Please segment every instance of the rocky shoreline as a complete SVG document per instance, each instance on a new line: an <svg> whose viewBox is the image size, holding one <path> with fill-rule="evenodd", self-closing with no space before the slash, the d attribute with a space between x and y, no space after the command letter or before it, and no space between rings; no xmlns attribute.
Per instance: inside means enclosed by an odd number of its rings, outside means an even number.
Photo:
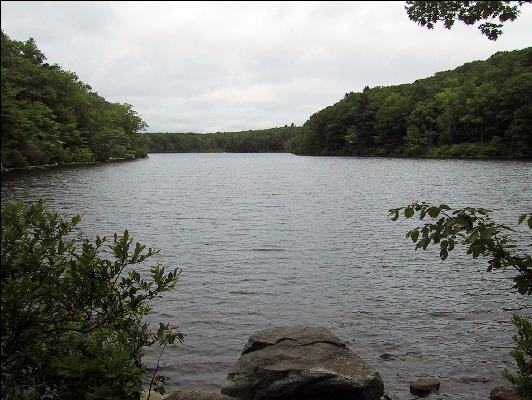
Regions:
<svg viewBox="0 0 532 400"><path fill-rule="evenodd" d="M165 396L151 395L150 400L315 400L330 400L392 400L391 396L385 392L383 382L378 371L370 366L354 353L328 329L321 327L299 325L287 327L275 327L252 335L245 345L239 358L223 383L220 393L208 393L192 390L180 390ZM440 390L440 380L432 378L426 378L410 383L410 393L416 398L428 397L436 400ZM504 386L493 389L490 395L490 400L522 400L513 387Z"/></svg>

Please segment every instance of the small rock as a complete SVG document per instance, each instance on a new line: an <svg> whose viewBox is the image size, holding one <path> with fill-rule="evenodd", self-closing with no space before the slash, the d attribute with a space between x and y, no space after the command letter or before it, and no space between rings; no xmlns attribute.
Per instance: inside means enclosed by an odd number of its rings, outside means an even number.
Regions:
<svg viewBox="0 0 532 400"><path fill-rule="evenodd" d="M517 389L511 386L501 386L493 389L490 394L490 400L523 400L521 396L518 393Z"/></svg>
<svg viewBox="0 0 532 400"><path fill-rule="evenodd" d="M378 357L386 361L391 361L396 359L396 356L392 354L386 353L382 354Z"/></svg>
<svg viewBox="0 0 532 400"><path fill-rule="evenodd" d="M438 392L440 387L440 381L437 379L420 379L410 384L410 393L420 396L426 396L433 392Z"/></svg>

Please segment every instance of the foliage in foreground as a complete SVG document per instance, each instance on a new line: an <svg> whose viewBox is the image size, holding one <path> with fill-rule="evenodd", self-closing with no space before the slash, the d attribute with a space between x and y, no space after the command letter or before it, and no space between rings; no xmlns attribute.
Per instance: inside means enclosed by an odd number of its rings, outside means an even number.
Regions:
<svg viewBox="0 0 532 400"><path fill-rule="evenodd" d="M433 221L409 231L405 236L416 243L416 249L426 249L430 244L439 245L440 249L440 259L445 260L457 243L467 246L467 253L474 258L481 256L489 258L488 270L507 268L513 268L518 273L514 277L514 288L524 295L532 295L532 257L528 254L520 254L516 252L517 247L508 235L513 229L505 225L497 224L492 220L487 209L467 207L462 209L453 210L445 204L435 206L424 202L420 203L415 202L407 206L389 210L391 219L395 221L403 214L405 218L410 218L417 214L420 220L429 219ZM502 373L508 380L517 386L520 393L526 398L532 398L532 324L529 319L518 315L513 315L513 321L518 333L513 339L517 347L510 353L516 361L518 370L514 373L506 370ZM532 212L520 216L518 223L522 224L525 220L528 227L532 231Z"/></svg>
<svg viewBox="0 0 532 400"><path fill-rule="evenodd" d="M2 398L91 399L128 399L139 398L144 385L163 393L165 377L152 373L142 364L143 348L158 343L162 348L183 338L183 334L161 322L157 331L153 331L145 320L150 311L149 301L174 288L180 272L176 269L168 273L158 264L149 267L150 278L146 279L133 268L158 252L138 243L133 246L127 230L120 236L115 234L110 245L103 236L91 241L75 230L80 216L64 221L57 213L44 210L41 200L33 204L13 203L2 206L1 221L2 229L1 238L1 379Z"/></svg>
<svg viewBox="0 0 532 400"><path fill-rule="evenodd" d="M504 370L503 374L510 382L519 387L522 395L529 399L532 398L532 324L530 320L515 314L513 317L513 322L517 329L517 335L513 337L516 347L511 353L517 363L518 371L513 373L506 369Z"/></svg>
<svg viewBox="0 0 532 400"><path fill-rule="evenodd" d="M503 24L509 21L513 21L518 18L520 11L520 7L526 3L532 3L530 0L524 1L407 1L405 8L410 19L422 26L426 26L429 29L433 29L435 23L442 21L446 29L451 29L455 21L460 21L468 25L472 25L478 22L481 22L478 28L489 40L496 40L502 33ZM492 22L498 19L500 23Z"/></svg>
<svg viewBox="0 0 532 400"><path fill-rule="evenodd" d="M416 243L416 250L420 248L425 250L431 243L440 245L440 256L442 260L446 259L449 252L453 250L457 241L468 246L467 254L471 254L474 259L480 256L489 257L488 270L510 267L514 268L518 274L514 277L515 287L521 294L532 295L532 257L527 254L516 254L514 250L516 246L506 233L513 231L509 226L497 224L490 218L488 209L467 207L463 209L455 210L444 204L436 206L425 203L414 203L408 206L389 210L393 221L398 219L402 210L406 218L412 218L417 212L421 221L428 216L435 221L409 231L406 236ZM519 224L527 219L528 228L532 229L532 214L522 214L519 220Z"/></svg>

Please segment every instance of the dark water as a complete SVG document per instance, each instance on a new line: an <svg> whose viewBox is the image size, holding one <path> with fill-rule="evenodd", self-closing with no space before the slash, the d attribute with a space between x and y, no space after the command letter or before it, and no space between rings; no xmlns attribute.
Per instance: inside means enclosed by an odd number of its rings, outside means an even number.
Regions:
<svg viewBox="0 0 532 400"><path fill-rule="evenodd" d="M66 215L83 214L81 229L90 236L128 230L137 241L161 249L157 261L184 269L178 288L155 305L154 320L171 321L186 333L185 343L165 351L163 372L170 375L170 390L189 386L208 391L217 391L250 335L267 327L306 323L328 327L357 353L379 370L393 399L409 399L409 381L430 375L443 381L439 397L457 399L487 399L492 388L505 383L500 371L513 365L511 356L513 326L510 322L512 313L530 314L532 301L511 291L511 271L486 273L486 260L471 260L460 247L444 262L438 259L438 251L416 252L405 234L416 221L391 222L387 210L419 199L459 207L468 205L492 209L496 221L514 225L520 213L532 211L532 163L521 162L305 157L282 154L153 154L146 160L64 169L41 170L2 177L2 201L12 196L28 200L46 197L49 205ZM521 228L516 233L530 250L531 233ZM383 353L394 355L390 361L380 357ZM154 360L156 353L148 353L148 360Z"/></svg>

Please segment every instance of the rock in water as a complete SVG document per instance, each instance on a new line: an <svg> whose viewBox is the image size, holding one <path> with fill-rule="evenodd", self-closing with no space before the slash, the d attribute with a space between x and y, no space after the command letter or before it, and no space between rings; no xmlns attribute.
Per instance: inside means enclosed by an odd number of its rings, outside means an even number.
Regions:
<svg viewBox="0 0 532 400"><path fill-rule="evenodd" d="M222 393L241 400L265 400L269 399L284 400L315 400L319 399L336 400L350 399L377 400L383 395L384 385L379 373L350 351L341 341L325 328L306 326L272 328L251 336L233 370L229 373L221 391Z"/></svg>
<svg viewBox="0 0 532 400"><path fill-rule="evenodd" d="M516 388L511 386L501 386L493 389L490 394L490 400L524 400L519 394Z"/></svg>
<svg viewBox="0 0 532 400"><path fill-rule="evenodd" d="M433 392L438 392L440 387L440 382L438 379L434 379L420 379L410 384L410 393L420 396L426 396Z"/></svg>

